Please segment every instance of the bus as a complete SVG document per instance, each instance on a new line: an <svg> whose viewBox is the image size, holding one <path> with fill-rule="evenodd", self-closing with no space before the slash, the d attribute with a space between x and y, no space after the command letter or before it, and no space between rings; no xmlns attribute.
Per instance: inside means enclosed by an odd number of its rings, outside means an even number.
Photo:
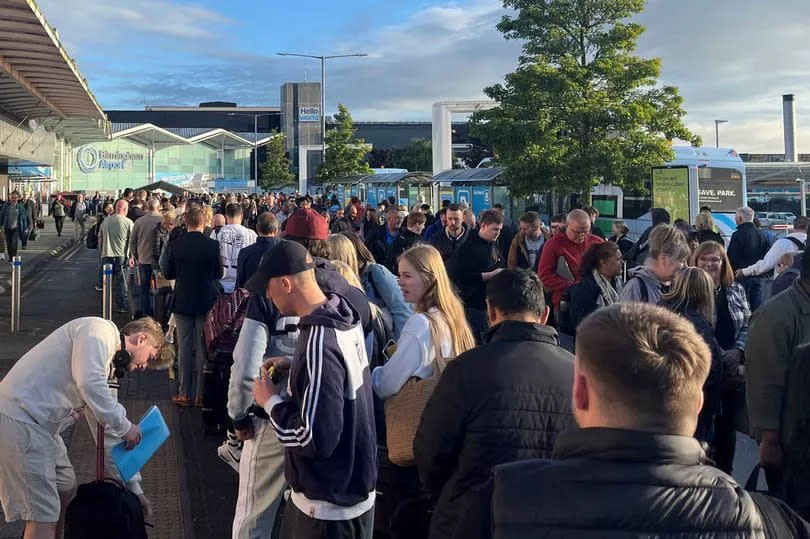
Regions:
<svg viewBox="0 0 810 539"><path fill-rule="evenodd" d="M742 160L735 150L727 148L699 147L674 147L675 159L659 167L653 167L651 177L651 206L667 208L673 220L681 218L692 224L701 208L709 207L718 230L722 236L729 237L736 229L735 215L738 208L747 205L747 191L745 167Z"/></svg>

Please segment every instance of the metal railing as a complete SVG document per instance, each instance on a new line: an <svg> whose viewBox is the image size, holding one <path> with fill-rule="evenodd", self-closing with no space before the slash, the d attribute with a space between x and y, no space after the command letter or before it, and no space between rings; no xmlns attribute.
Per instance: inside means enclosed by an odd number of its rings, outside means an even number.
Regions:
<svg viewBox="0 0 810 539"><path fill-rule="evenodd" d="M102 286L102 314L104 319L108 320L112 320L113 300L113 268L112 264L104 264L102 273L103 277Z"/></svg>
<svg viewBox="0 0 810 539"><path fill-rule="evenodd" d="M21 311L21 282L22 260L20 256L14 256L12 262L11 297L11 314L10 331L13 333L21 331L20 325Z"/></svg>

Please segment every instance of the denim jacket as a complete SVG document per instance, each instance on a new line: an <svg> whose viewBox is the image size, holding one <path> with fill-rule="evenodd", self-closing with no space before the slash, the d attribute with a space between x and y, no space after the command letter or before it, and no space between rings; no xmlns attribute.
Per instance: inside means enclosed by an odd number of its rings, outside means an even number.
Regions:
<svg viewBox="0 0 810 539"><path fill-rule="evenodd" d="M361 275L361 279L366 295L370 301L382 309L387 309L392 316L395 339L399 339L400 334L412 312L411 306L405 300L395 277L387 268L380 264L371 263L366 265Z"/></svg>

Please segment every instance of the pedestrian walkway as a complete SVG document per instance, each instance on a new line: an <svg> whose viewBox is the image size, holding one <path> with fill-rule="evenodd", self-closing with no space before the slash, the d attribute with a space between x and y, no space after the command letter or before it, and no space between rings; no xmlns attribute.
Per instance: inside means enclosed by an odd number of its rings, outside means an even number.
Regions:
<svg viewBox="0 0 810 539"><path fill-rule="evenodd" d="M73 223L68 219L64 224L63 232L61 238L57 235L53 219L45 216L45 228L40 230L40 234L36 241L29 241L26 249L18 248L18 255L22 258L24 274L30 272L49 257L60 254L70 247L74 245L73 238ZM0 295L7 293L10 288L11 270L10 260L0 261Z"/></svg>
<svg viewBox="0 0 810 539"><path fill-rule="evenodd" d="M172 388L167 372L144 371L130 374L122 380L119 398L126 408L130 419L137 420L151 404L157 405L163 413L171 432L170 438L143 470L143 487L154 508L153 527L149 533L150 538L212 538L229 537L237 491L237 476L229 466L219 460L215 451L221 438L203 436L200 410L195 408L178 408L171 403ZM0 379L4 376L17 360L39 341L61 325L77 317L101 315L101 294L93 289L98 265L98 252L78 245L65 248L56 256L50 256L32 272L23 277L21 332L9 336L9 293L0 297ZM94 479L95 456L92 438L85 422L80 422L63 434L79 483ZM22 525L6 524L0 516L0 539L21 537ZM114 321L121 327L128 321L127 315L115 314ZM73 236L66 222L63 238Z"/></svg>

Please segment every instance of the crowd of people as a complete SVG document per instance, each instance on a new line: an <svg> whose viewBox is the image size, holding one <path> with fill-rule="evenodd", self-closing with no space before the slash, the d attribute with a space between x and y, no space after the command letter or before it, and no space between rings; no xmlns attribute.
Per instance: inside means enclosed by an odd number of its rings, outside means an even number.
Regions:
<svg viewBox="0 0 810 539"><path fill-rule="evenodd" d="M808 218L797 217L792 234L773 242L755 225L751 208L736 210L737 229L726 246L706 208L693 224L672 220L666 209L652 208L652 224L634 243L624 222L613 221L609 237L597 226L598 210L588 206L551 217L547 227L537 212L527 211L513 224L499 203L475 216L468 206L445 201L437 213L425 203L408 209L389 199L372 208L353 197L344 208L334 196L236 195L164 198L127 190L118 201L77 201L63 214L89 221L78 234L99 248L100 264L113 264L117 307L136 318L119 348L149 351L136 365L162 367L178 356L176 406L202 406L210 397L203 382L211 318L232 316L221 325L238 335L227 357L230 375L222 406L230 424L218 455L238 472L239 483L232 537L321 538L699 536L760 537L788 528L795 537L810 537L810 489L804 479L810 439L806 434L805 382L810 375L810 257L804 256ZM22 485L15 471L30 457L18 455L23 428L40 425L12 388L43 360L36 348L23 357L0 384L0 448L0 499L7 517L50 524L71 481L45 489L44 482ZM738 432L749 433L759 444L759 458L771 496L746 492L731 477ZM108 368L116 347L113 328L85 318L84 325L66 328L76 340L95 327L112 335L96 352L96 368ZM137 443L125 419L116 416L111 432ZM64 470L63 448L55 448L46 464ZM95 417L106 421L100 397L86 404ZM66 414L82 397L72 394L57 406ZM42 506L25 506L21 500L36 489ZM25 217L0 210L3 225ZM68 352L64 361L84 361Z"/></svg>

